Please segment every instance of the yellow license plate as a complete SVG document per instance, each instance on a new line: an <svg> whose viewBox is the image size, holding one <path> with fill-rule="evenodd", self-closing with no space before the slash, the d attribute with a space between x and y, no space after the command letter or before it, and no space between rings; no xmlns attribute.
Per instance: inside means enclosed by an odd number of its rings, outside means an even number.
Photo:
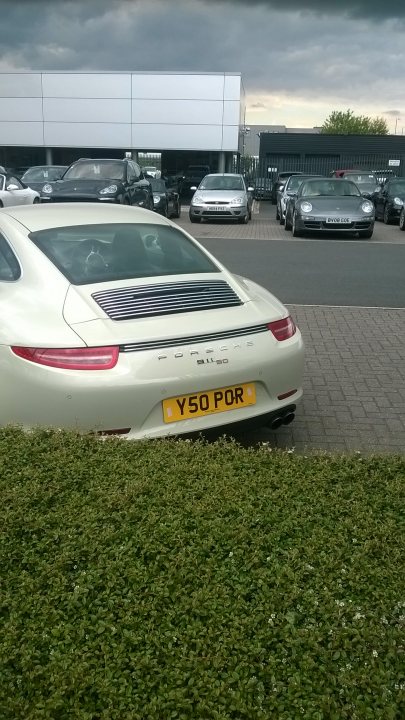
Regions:
<svg viewBox="0 0 405 720"><path fill-rule="evenodd" d="M169 423L204 416L210 414L224 412L256 404L256 391L254 382L241 385L215 389L209 391L171 398L163 401L163 412L164 422Z"/></svg>

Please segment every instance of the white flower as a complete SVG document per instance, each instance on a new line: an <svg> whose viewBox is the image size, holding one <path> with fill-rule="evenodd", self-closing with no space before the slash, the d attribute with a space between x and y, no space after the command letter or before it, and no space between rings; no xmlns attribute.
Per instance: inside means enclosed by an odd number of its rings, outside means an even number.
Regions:
<svg viewBox="0 0 405 720"><path fill-rule="evenodd" d="M378 651L374 649L372 652L373 657L378 657Z"/></svg>
<svg viewBox="0 0 405 720"><path fill-rule="evenodd" d="M365 615L359 612L355 612L357 613L355 614L353 619L356 620L362 619L366 616Z"/></svg>
<svg viewBox="0 0 405 720"><path fill-rule="evenodd" d="M229 552L229 557L233 557L233 552L231 552L233 551Z"/></svg>

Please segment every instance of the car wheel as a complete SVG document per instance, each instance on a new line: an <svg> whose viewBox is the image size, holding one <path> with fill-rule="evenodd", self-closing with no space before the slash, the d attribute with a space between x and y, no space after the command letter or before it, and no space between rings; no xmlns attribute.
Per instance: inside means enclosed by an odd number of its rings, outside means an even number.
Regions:
<svg viewBox="0 0 405 720"><path fill-rule="evenodd" d="M249 217L248 212L243 216L238 218L238 223L241 224L247 224L249 220Z"/></svg>
<svg viewBox="0 0 405 720"><path fill-rule="evenodd" d="M277 203L276 216L276 220L280 220L280 216L279 207Z"/></svg>
<svg viewBox="0 0 405 720"><path fill-rule="evenodd" d="M405 231L405 212L404 207L401 211L399 222L399 227L401 231Z"/></svg>
<svg viewBox="0 0 405 720"><path fill-rule="evenodd" d="M391 224L391 219L389 211L388 205L385 205L384 210L383 218L383 222L388 225Z"/></svg>
<svg viewBox="0 0 405 720"><path fill-rule="evenodd" d="M174 218L180 218L181 214L181 208L180 199L179 199L176 206L176 210L174 214L173 215Z"/></svg>
<svg viewBox="0 0 405 720"><path fill-rule="evenodd" d="M201 218L199 217L191 216L190 214L190 222L193 223L199 223L201 222Z"/></svg>
<svg viewBox="0 0 405 720"><path fill-rule="evenodd" d="M34 204L38 204L40 203L40 199L38 198L34 198L33 203Z"/></svg>
<svg viewBox="0 0 405 720"><path fill-rule="evenodd" d="M292 221L292 233L293 237L300 237L302 236L302 232L299 230L298 229L296 225L296 214L294 213Z"/></svg>
<svg viewBox="0 0 405 720"><path fill-rule="evenodd" d="M279 223L281 226L285 225L285 219L282 215L281 213L279 219Z"/></svg>
<svg viewBox="0 0 405 720"><path fill-rule="evenodd" d="M0 208L3 208L4 207L2 202L0 199Z"/></svg>
<svg viewBox="0 0 405 720"><path fill-rule="evenodd" d="M372 237L373 233L373 229L365 231L363 231L359 232L359 238L369 239Z"/></svg>

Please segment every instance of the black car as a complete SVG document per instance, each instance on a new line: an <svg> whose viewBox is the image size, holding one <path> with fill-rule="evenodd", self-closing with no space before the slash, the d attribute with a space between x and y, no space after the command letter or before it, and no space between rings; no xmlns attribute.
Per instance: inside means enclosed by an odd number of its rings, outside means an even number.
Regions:
<svg viewBox="0 0 405 720"><path fill-rule="evenodd" d="M64 165L43 165L41 166L34 166L25 171L21 179L27 186L41 194L44 184L58 180L66 171L68 166Z"/></svg>
<svg viewBox="0 0 405 720"><path fill-rule="evenodd" d="M380 189L381 186L373 172L365 170L348 170L340 172L339 177L354 182L358 187L363 196L368 198L374 201L376 195Z"/></svg>
<svg viewBox="0 0 405 720"><path fill-rule="evenodd" d="M189 165L186 170L182 178L182 194L186 196L190 196L194 193L191 189L192 186L198 186L203 179L206 175L210 174L210 165Z"/></svg>
<svg viewBox="0 0 405 720"><path fill-rule="evenodd" d="M154 207L152 191L150 183L144 176L139 165L132 160L127 159L81 159L71 164L61 178L53 182L45 183L41 189L41 202L107 202L141 206L152 210Z"/></svg>
<svg viewBox="0 0 405 720"><path fill-rule="evenodd" d="M395 221L399 220L400 214L405 202L405 178L393 178L386 181L375 198L376 216L378 220L382 219L386 224L390 224Z"/></svg>
<svg viewBox="0 0 405 720"><path fill-rule="evenodd" d="M270 200L272 195L272 189L273 183L271 178L265 177L259 177L251 182L247 183L254 186L254 199L261 200Z"/></svg>
<svg viewBox="0 0 405 720"><path fill-rule="evenodd" d="M277 194L281 186L283 186L288 178L293 175L297 175L302 174L302 172L294 171L284 171L278 173L277 177L273 184L271 192L271 200L273 205L277 205L277 198L278 200Z"/></svg>
<svg viewBox="0 0 405 720"><path fill-rule="evenodd" d="M165 180L161 178L160 179L150 178L150 184L152 188L153 195L154 209L158 212L166 217L170 217L179 218L181 213L181 206L179 193L175 189L169 188Z"/></svg>

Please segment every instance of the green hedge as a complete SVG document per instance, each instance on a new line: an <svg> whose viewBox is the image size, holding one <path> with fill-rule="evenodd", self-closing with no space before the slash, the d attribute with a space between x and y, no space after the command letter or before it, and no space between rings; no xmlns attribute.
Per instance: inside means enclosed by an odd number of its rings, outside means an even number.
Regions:
<svg viewBox="0 0 405 720"><path fill-rule="evenodd" d="M0 720L181 720L262 720L331 720L396 719L405 718L404 457L297 456L268 448L245 449L232 442L151 441L134 443L42 431L29 436L11 428L0 432L0 529L1 535Z"/></svg>

